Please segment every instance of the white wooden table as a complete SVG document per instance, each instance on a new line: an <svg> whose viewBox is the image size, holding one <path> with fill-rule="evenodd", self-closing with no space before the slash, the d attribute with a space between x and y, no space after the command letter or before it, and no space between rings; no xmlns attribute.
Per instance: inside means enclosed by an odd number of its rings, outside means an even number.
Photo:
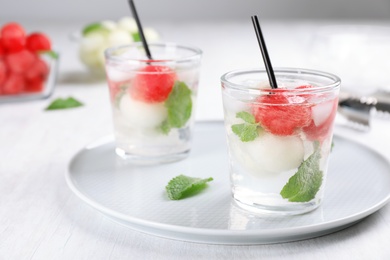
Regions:
<svg viewBox="0 0 390 260"><path fill-rule="evenodd" d="M84 203L70 191L65 182L64 176L70 159L78 149L97 138L111 133L112 129L107 87L104 82L90 81L77 58L77 44L68 40L68 35L78 28L78 24L51 24L27 23L27 27L32 30L41 30L50 34L57 48L61 53L61 62L57 87L52 98L72 96L82 101L86 106L69 110L45 112L44 108L49 104L50 100L0 105L0 259L200 259L355 259L390 259L390 204L354 226L333 234L308 240L282 244L247 246L231 246L198 244L161 238L131 230L112 221ZM198 46L204 50L204 54L197 115L198 120L222 119L219 80L220 75L230 69L262 65L250 21L239 22L188 24L156 23L155 27L162 33L165 40ZM263 28L275 66L310 66L303 60L307 46L302 43L307 41L318 25L307 22L285 23L265 22ZM339 125L335 132L371 146L390 159L389 140L390 120L374 118L371 132L361 133Z"/></svg>

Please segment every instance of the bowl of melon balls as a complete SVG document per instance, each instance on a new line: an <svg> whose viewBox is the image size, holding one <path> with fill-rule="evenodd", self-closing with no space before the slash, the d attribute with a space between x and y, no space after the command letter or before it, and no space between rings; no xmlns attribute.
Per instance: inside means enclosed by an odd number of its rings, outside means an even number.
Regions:
<svg viewBox="0 0 390 260"><path fill-rule="evenodd" d="M77 39L79 43L79 48L78 53L80 60L88 69L94 75L103 78L105 74L105 70L104 66L105 62L104 55L104 51L108 48L132 43L141 41L136 22L134 18L130 17L123 17L117 21L107 20L92 23L85 25L79 33L71 35L73 39ZM144 35L148 42L156 42L160 40L160 37L156 30L150 27L143 27Z"/></svg>

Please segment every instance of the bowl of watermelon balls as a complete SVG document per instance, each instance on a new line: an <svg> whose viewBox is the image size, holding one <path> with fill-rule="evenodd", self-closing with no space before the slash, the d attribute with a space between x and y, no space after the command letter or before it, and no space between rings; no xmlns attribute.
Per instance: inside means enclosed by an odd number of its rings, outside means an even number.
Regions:
<svg viewBox="0 0 390 260"><path fill-rule="evenodd" d="M80 60L94 76L104 79L105 73L105 64L104 51L108 48L132 43L141 41L136 22L134 18L126 16L116 21L110 20L106 20L90 23L84 26L81 31L71 35L71 38L79 42L79 56ZM149 43L160 41L160 37L156 30L151 27L144 27L143 29L145 37Z"/></svg>
<svg viewBox="0 0 390 260"><path fill-rule="evenodd" d="M0 30L0 103L12 101L16 101L45 98L49 97L53 91L55 83L58 56L57 52L53 51L50 38L42 32L35 32L27 33L25 29L18 23L12 22L2 26Z"/></svg>

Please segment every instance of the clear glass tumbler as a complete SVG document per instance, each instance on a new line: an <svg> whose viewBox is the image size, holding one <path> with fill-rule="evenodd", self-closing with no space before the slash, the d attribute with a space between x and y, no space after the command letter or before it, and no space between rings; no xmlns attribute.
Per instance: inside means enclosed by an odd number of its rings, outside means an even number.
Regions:
<svg viewBox="0 0 390 260"><path fill-rule="evenodd" d="M244 209L263 214L282 215L293 215L308 212L318 207L322 199L326 179L328 160L332 145L333 123L337 109L340 80L337 76L324 72L301 69L288 68L274 70L278 85L278 89L272 89L269 84L266 71L257 69L232 71L225 74L221 77L224 112L230 161L231 188L234 202Z"/></svg>
<svg viewBox="0 0 390 260"><path fill-rule="evenodd" d="M116 143L116 153L122 158L131 160L136 163L149 164L169 162L179 160L188 156L191 144L191 131L193 124L202 50L195 48L183 46L173 43L152 44L148 45L154 60L148 59L140 42L134 44L110 48L105 51L105 65L111 100Z"/></svg>

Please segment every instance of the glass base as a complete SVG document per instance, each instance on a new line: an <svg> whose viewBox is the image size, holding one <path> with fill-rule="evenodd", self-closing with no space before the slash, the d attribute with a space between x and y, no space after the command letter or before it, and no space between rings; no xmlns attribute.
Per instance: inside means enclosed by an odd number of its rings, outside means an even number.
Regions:
<svg viewBox="0 0 390 260"><path fill-rule="evenodd" d="M315 200L310 202L304 203L293 203L292 201L290 205L285 204L278 206L280 205L267 205L255 203L250 203L241 201L233 196L233 203L240 208L250 212L256 215L263 216L273 216L271 217L280 216L290 216L303 214L314 210L320 206L322 200Z"/></svg>
<svg viewBox="0 0 390 260"><path fill-rule="evenodd" d="M127 152L120 148L116 148L115 153L122 159L132 164L143 165L150 165L168 163L179 161L184 159L188 157L191 150L187 150L179 153L163 155L155 156L150 156L131 154Z"/></svg>

